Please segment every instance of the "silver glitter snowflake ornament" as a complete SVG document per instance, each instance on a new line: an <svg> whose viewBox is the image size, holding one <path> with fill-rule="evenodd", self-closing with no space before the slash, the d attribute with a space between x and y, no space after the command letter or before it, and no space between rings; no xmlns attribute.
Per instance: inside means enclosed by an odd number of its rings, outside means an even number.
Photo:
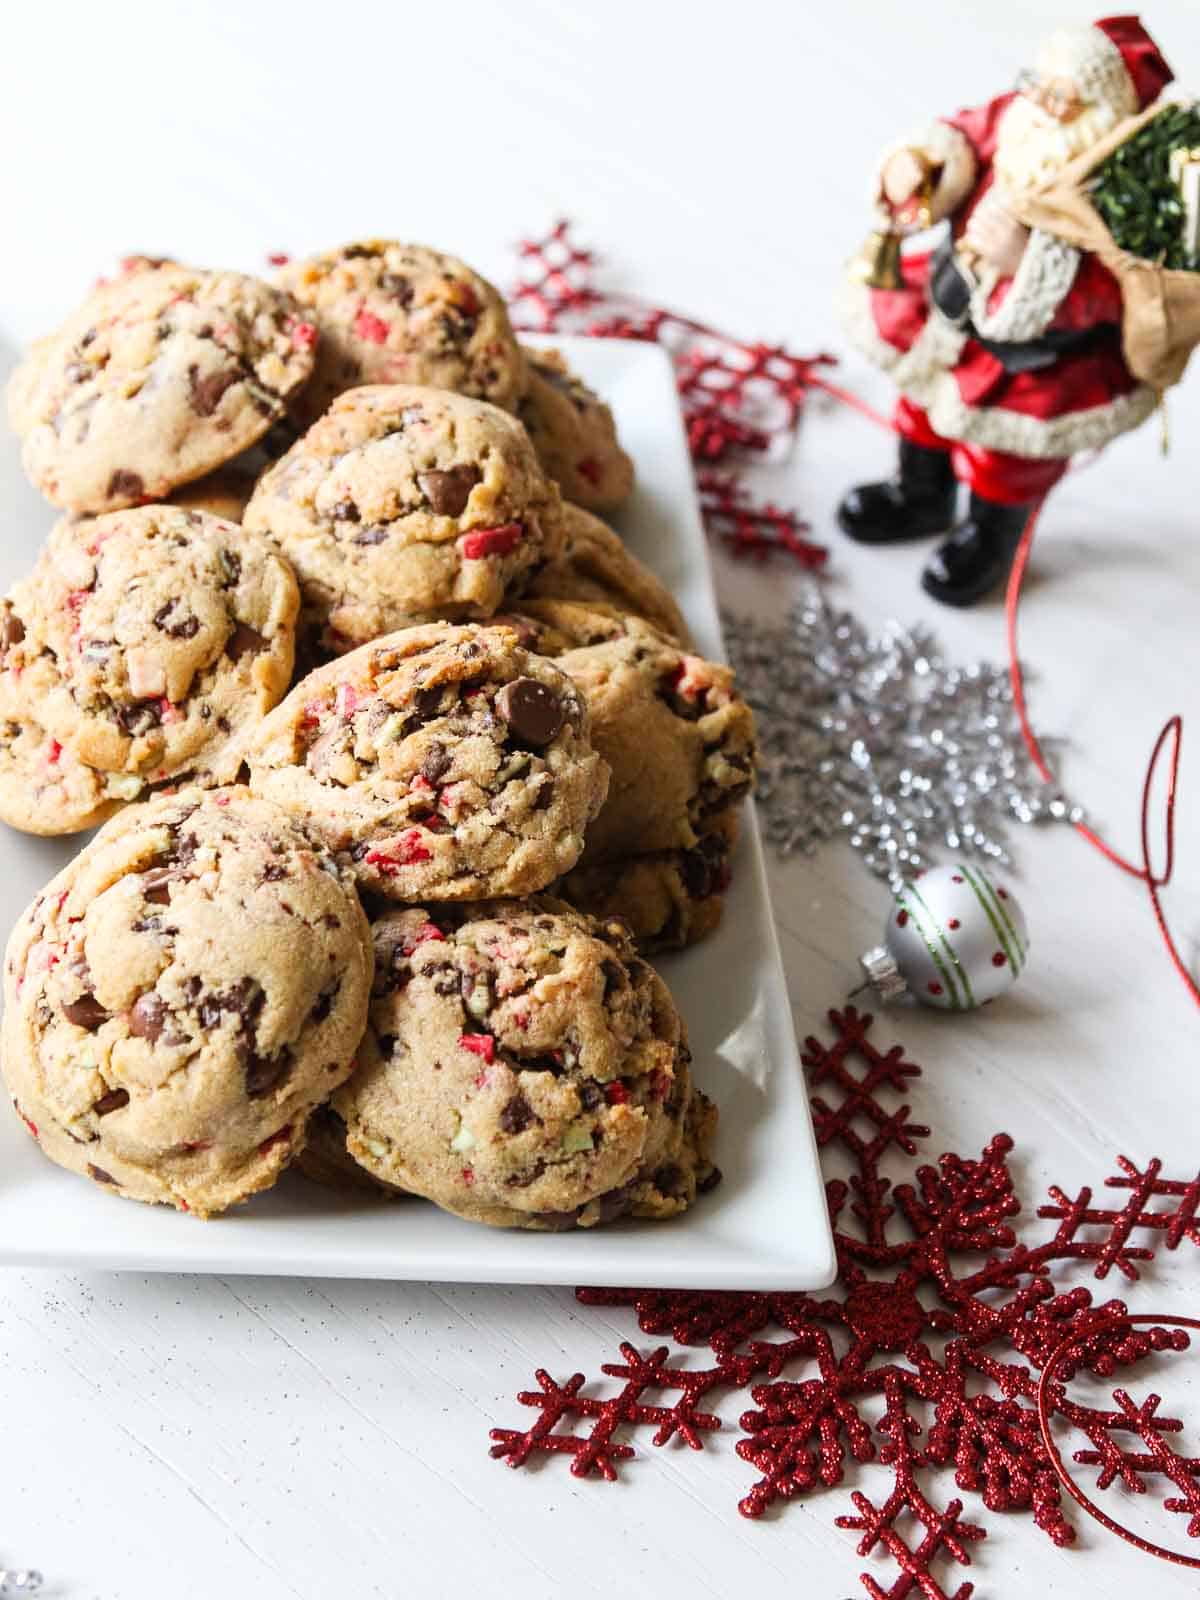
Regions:
<svg viewBox="0 0 1200 1600"><path fill-rule="evenodd" d="M34 1596L42 1587L43 1581L42 1574L32 1569L0 1569L0 1600L17 1600L17 1597Z"/></svg>
<svg viewBox="0 0 1200 1600"><path fill-rule="evenodd" d="M769 627L750 617L724 616L725 637L742 693L756 711L761 749L758 799L768 841L783 854L814 851L826 839L844 833L872 872L896 885L948 851L1010 864L1004 834L1010 822L1078 821L1082 813L1042 780L1023 745L1007 669L983 662L963 667L946 662L930 629L887 623L874 635L854 615L834 609L820 589L812 585L781 627Z"/></svg>

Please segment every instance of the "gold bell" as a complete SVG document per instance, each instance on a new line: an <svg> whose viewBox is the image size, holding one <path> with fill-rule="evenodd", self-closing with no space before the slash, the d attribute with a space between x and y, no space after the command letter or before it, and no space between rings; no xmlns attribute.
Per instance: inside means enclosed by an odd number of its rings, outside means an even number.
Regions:
<svg viewBox="0 0 1200 1600"><path fill-rule="evenodd" d="M850 261L847 271L852 281L873 289L893 290L901 287L901 234L889 228L881 227L871 231L858 254Z"/></svg>
<svg viewBox="0 0 1200 1600"><path fill-rule="evenodd" d="M871 231L857 256L850 261L847 271L851 280L873 289L895 290L903 286L901 266L901 243L907 233L926 229L931 225L934 172L927 167L917 193L894 220L889 217ZM881 203L880 214L886 216Z"/></svg>

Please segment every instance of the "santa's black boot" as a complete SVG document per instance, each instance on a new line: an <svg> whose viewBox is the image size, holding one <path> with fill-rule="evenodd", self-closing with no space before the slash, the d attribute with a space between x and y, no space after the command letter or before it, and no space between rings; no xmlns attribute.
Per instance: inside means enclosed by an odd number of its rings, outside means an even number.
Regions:
<svg viewBox="0 0 1200 1600"><path fill-rule="evenodd" d="M903 438L899 445L899 472L894 479L852 487L838 507L837 518L842 530L857 543L883 544L931 536L953 527L958 486L953 474L949 452L919 446Z"/></svg>
<svg viewBox="0 0 1200 1600"><path fill-rule="evenodd" d="M942 603L958 607L970 606L983 597L1007 576L1033 505L1002 505L971 494L969 516L938 549L924 570L921 581L926 592Z"/></svg>

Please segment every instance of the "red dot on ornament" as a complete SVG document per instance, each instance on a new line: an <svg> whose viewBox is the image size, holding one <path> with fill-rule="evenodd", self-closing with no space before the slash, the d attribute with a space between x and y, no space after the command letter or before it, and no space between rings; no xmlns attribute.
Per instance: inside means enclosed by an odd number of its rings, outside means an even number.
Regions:
<svg viewBox="0 0 1200 1600"><path fill-rule="evenodd" d="M964 880L961 875L952 875L952 882L957 884L961 884Z"/></svg>
<svg viewBox="0 0 1200 1600"><path fill-rule="evenodd" d="M1007 958L1003 952L997 950L992 957L992 964L996 967L1001 967L1005 965Z"/></svg>
<svg viewBox="0 0 1200 1600"><path fill-rule="evenodd" d="M932 981L927 984L928 992L934 995L939 995L943 992L941 984L935 981Z"/></svg>
<svg viewBox="0 0 1200 1600"><path fill-rule="evenodd" d="M1008 899L1008 892L1002 887L997 887L996 893L1000 899Z"/></svg>
<svg viewBox="0 0 1200 1600"><path fill-rule="evenodd" d="M960 921L956 917L949 920L947 925L950 930L957 930L961 925Z"/></svg>
<svg viewBox="0 0 1200 1600"><path fill-rule="evenodd" d="M900 910L897 915L896 920L897 925L902 927L905 926L908 920L908 913L904 910Z"/></svg>

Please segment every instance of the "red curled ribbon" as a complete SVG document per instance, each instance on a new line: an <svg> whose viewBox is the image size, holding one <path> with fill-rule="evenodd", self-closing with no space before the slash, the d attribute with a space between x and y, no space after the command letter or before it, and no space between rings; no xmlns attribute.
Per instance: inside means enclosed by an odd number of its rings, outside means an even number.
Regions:
<svg viewBox="0 0 1200 1600"><path fill-rule="evenodd" d="M1192 998L1200 1007L1200 986L1186 966L1162 908L1160 890L1170 882L1174 867L1175 809L1183 727L1182 717L1176 713L1164 724L1152 749L1143 784L1140 827L1141 863L1130 860L1108 845L1095 831L1082 822L1072 823L1078 832L1112 864L1146 885L1155 918L1170 959ZM1026 748L1044 782L1055 782L1028 719L1022 671L1017 648L1017 619L1022 585L1043 501L1030 513L1009 576L1005 601L1007 640L1014 705ZM1169 746L1170 754L1164 823L1165 861L1161 873L1155 873L1151 859L1150 810L1152 789L1160 758Z"/></svg>

